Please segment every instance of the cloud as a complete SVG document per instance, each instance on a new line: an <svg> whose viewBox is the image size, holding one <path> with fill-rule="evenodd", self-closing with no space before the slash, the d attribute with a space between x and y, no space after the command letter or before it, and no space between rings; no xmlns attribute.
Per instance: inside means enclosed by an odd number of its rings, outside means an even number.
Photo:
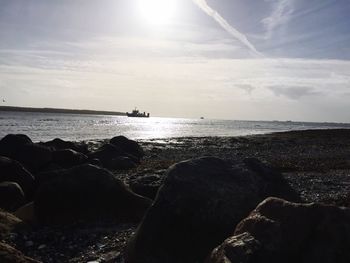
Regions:
<svg viewBox="0 0 350 263"><path fill-rule="evenodd" d="M257 88L253 86L248 84L237 84L235 85L238 89L239 88L247 92L247 94L251 95L252 93L252 92Z"/></svg>
<svg viewBox="0 0 350 263"><path fill-rule="evenodd" d="M274 2L273 6L273 10L270 16L263 19L262 22L266 30L265 37L265 39L270 39L272 36L276 28L280 27L282 25L287 24L290 19L294 11L294 0L271 0Z"/></svg>
<svg viewBox="0 0 350 263"><path fill-rule="evenodd" d="M270 87L266 87L273 92L276 96L283 96L289 99L296 100L306 96L310 96L321 95L322 93L315 90L316 89L312 87L290 86L268 86Z"/></svg>
<svg viewBox="0 0 350 263"><path fill-rule="evenodd" d="M238 40L251 51L255 55L259 57L263 56L247 38L245 35L229 24L217 11L212 8L207 4L206 0L193 0L194 3L198 5L198 7L202 9L206 14L210 16L222 27L231 35Z"/></svg>

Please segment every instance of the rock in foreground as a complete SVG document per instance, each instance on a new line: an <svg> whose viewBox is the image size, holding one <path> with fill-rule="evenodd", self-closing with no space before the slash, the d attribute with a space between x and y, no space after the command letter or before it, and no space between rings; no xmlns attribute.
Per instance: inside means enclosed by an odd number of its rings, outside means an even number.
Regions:
<svg viewBox="0 0 350 263"><path fill-rule="evenodd" d="M235 236L228 239L219 247L213 250L207 263L228 263L243 262L276 263L281 262L290 263L298 262L305 263L309 262L328 263L343 263L350 262L350 209L327 205L317 204L302 204L292 203L276 198L269 198L263 202L245 219L236 227Z"/></svg>
<svg viewBox="0 0 350 263"><path fill-rule="evenodd" d="M12 214L7 212L0 209L0 239L2 239L4 238L15 228L23 222L18 218Z"/></svg>
<svg viewBox="0 0 350 263"><path fill-rule="evenodd" d="M12 160L6 157L0 156L0 182L11 181L9 182L14 182L18 183L24 192L25 196L29 198L33 195L34 187L34 182L35 182L34 178L31 173L24 168L20 163L14 160Z"/></svg>
<svg viewBox="0 0 350 263"><path fill-rule="evenodd" d="M125 152L135 157L140 159L141 158L144 156L144 152L141 146L135 141L129 139L124 136L117 136L113 138L110 141L111 144L121 149Z"/></svg>
<svg viewBox="0 0 350 263"><path fill-rule="evenodd" d="M33 143L28 136L20 134L9 134L0 140L0 155L13 159L19 162L31 172L37 172L48 164L52 161L52 154L50 149L42 145Z"/></svg>
<svg viewBox="0 0 350 263"><path fill-rule="evenodd" d="M140 221L147 208L150 206L150 200L137 195L128 189L124 183L117 179L108 171L92 165L82 165L70 169L51 172L41 175L44 182L40 185L34 203L35 214L39 222L49 224L58 224L73 223L79 221L112 220L122 222L136 222Z"/></svg>
<svg viewBox="0 0 350 263"><path fill-rule="evenodd" d="M19 251L12 247L4 243L0 242L0 262L3 263L39 263L39 262L24 255Z"/></svg>
<svg viewBox="0 0 350 263"><path fill-rule="evenodd" d="M25 203L25 197L23 192L21 188L17 183L13 182L4 182L0 183L0 208L13 212Z"/></svg>
<svg viewBox="0 0 350 263"><path fill-rule="evenodd" d="M233 233L236 224L246 216L260 202L268 196L278 196L293 200L298 200L297 196L280 175L256 160L250 159L243 162L229 163L217 158L206 157L187 161L179 163L169 168L163 185L160 189L154 203L147 213L128 247L126 263L156 263L160 262L175 263L190 263L203 261L210 251ZM277 189L285 189L282 191L274 191Z"/></svg>

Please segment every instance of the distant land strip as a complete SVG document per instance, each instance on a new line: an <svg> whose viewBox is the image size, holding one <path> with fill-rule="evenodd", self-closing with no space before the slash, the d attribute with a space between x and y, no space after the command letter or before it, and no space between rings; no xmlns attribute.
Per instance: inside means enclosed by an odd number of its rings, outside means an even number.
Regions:
<svg viewBox="0 0 350 263"><path fill-rule="evenodd" d="M50 108L40 108L24 107L4 106L0 106L0 111L4 111L23 112L33 112L48 113L52 113L73 114L77 114L98 115L111 115L124 116L127 114L122 112L107 111L87 110L68 109Z"/></svg>

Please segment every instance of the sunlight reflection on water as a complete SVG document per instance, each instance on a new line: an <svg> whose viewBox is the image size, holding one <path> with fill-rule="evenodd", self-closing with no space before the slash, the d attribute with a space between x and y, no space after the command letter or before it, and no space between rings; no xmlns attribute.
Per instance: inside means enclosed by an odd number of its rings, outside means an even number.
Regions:
<svg viewBox="0 0 350 263"><path fill-rule="evenodd" d="M54 138L60 138L68 140L83 140L111 138L117 135L124 135L133 139L146 139L180 137L230 136L244 135L293 130L323 128L350 128L349 124L312 123L292 122L241 121L194 119L168 118L159 118L155 117L147 118L130 118L122 116L109 116L66 114L34 113L6 112L0 112L0 138L9 133L23 133L28 135L34 141L43 141L50 140Z"/></svg>

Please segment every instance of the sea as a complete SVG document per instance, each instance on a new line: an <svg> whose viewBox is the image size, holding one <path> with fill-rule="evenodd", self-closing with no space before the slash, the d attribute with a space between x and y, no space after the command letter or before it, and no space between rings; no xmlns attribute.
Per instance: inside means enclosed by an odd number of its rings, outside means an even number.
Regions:
<svg viewBox="0 0 350 263"><path fill-rule="evenodd" d="M75 114L42 113L20 112L12 112L0 111L0 139L9 133L18 134L26 134L35 142L51 140L55 138L60 138L65 140L80 141L86 140L107 139L119 135L123 135L131 139L143 140L185 137L231 136L251 135L285 131L313 129L350 128L350 124L344 123L327 123L305 122L279 121L256 121L201 119L171 118L152 117L148 118L131 118L124 116L89 115Z"/></svg>

